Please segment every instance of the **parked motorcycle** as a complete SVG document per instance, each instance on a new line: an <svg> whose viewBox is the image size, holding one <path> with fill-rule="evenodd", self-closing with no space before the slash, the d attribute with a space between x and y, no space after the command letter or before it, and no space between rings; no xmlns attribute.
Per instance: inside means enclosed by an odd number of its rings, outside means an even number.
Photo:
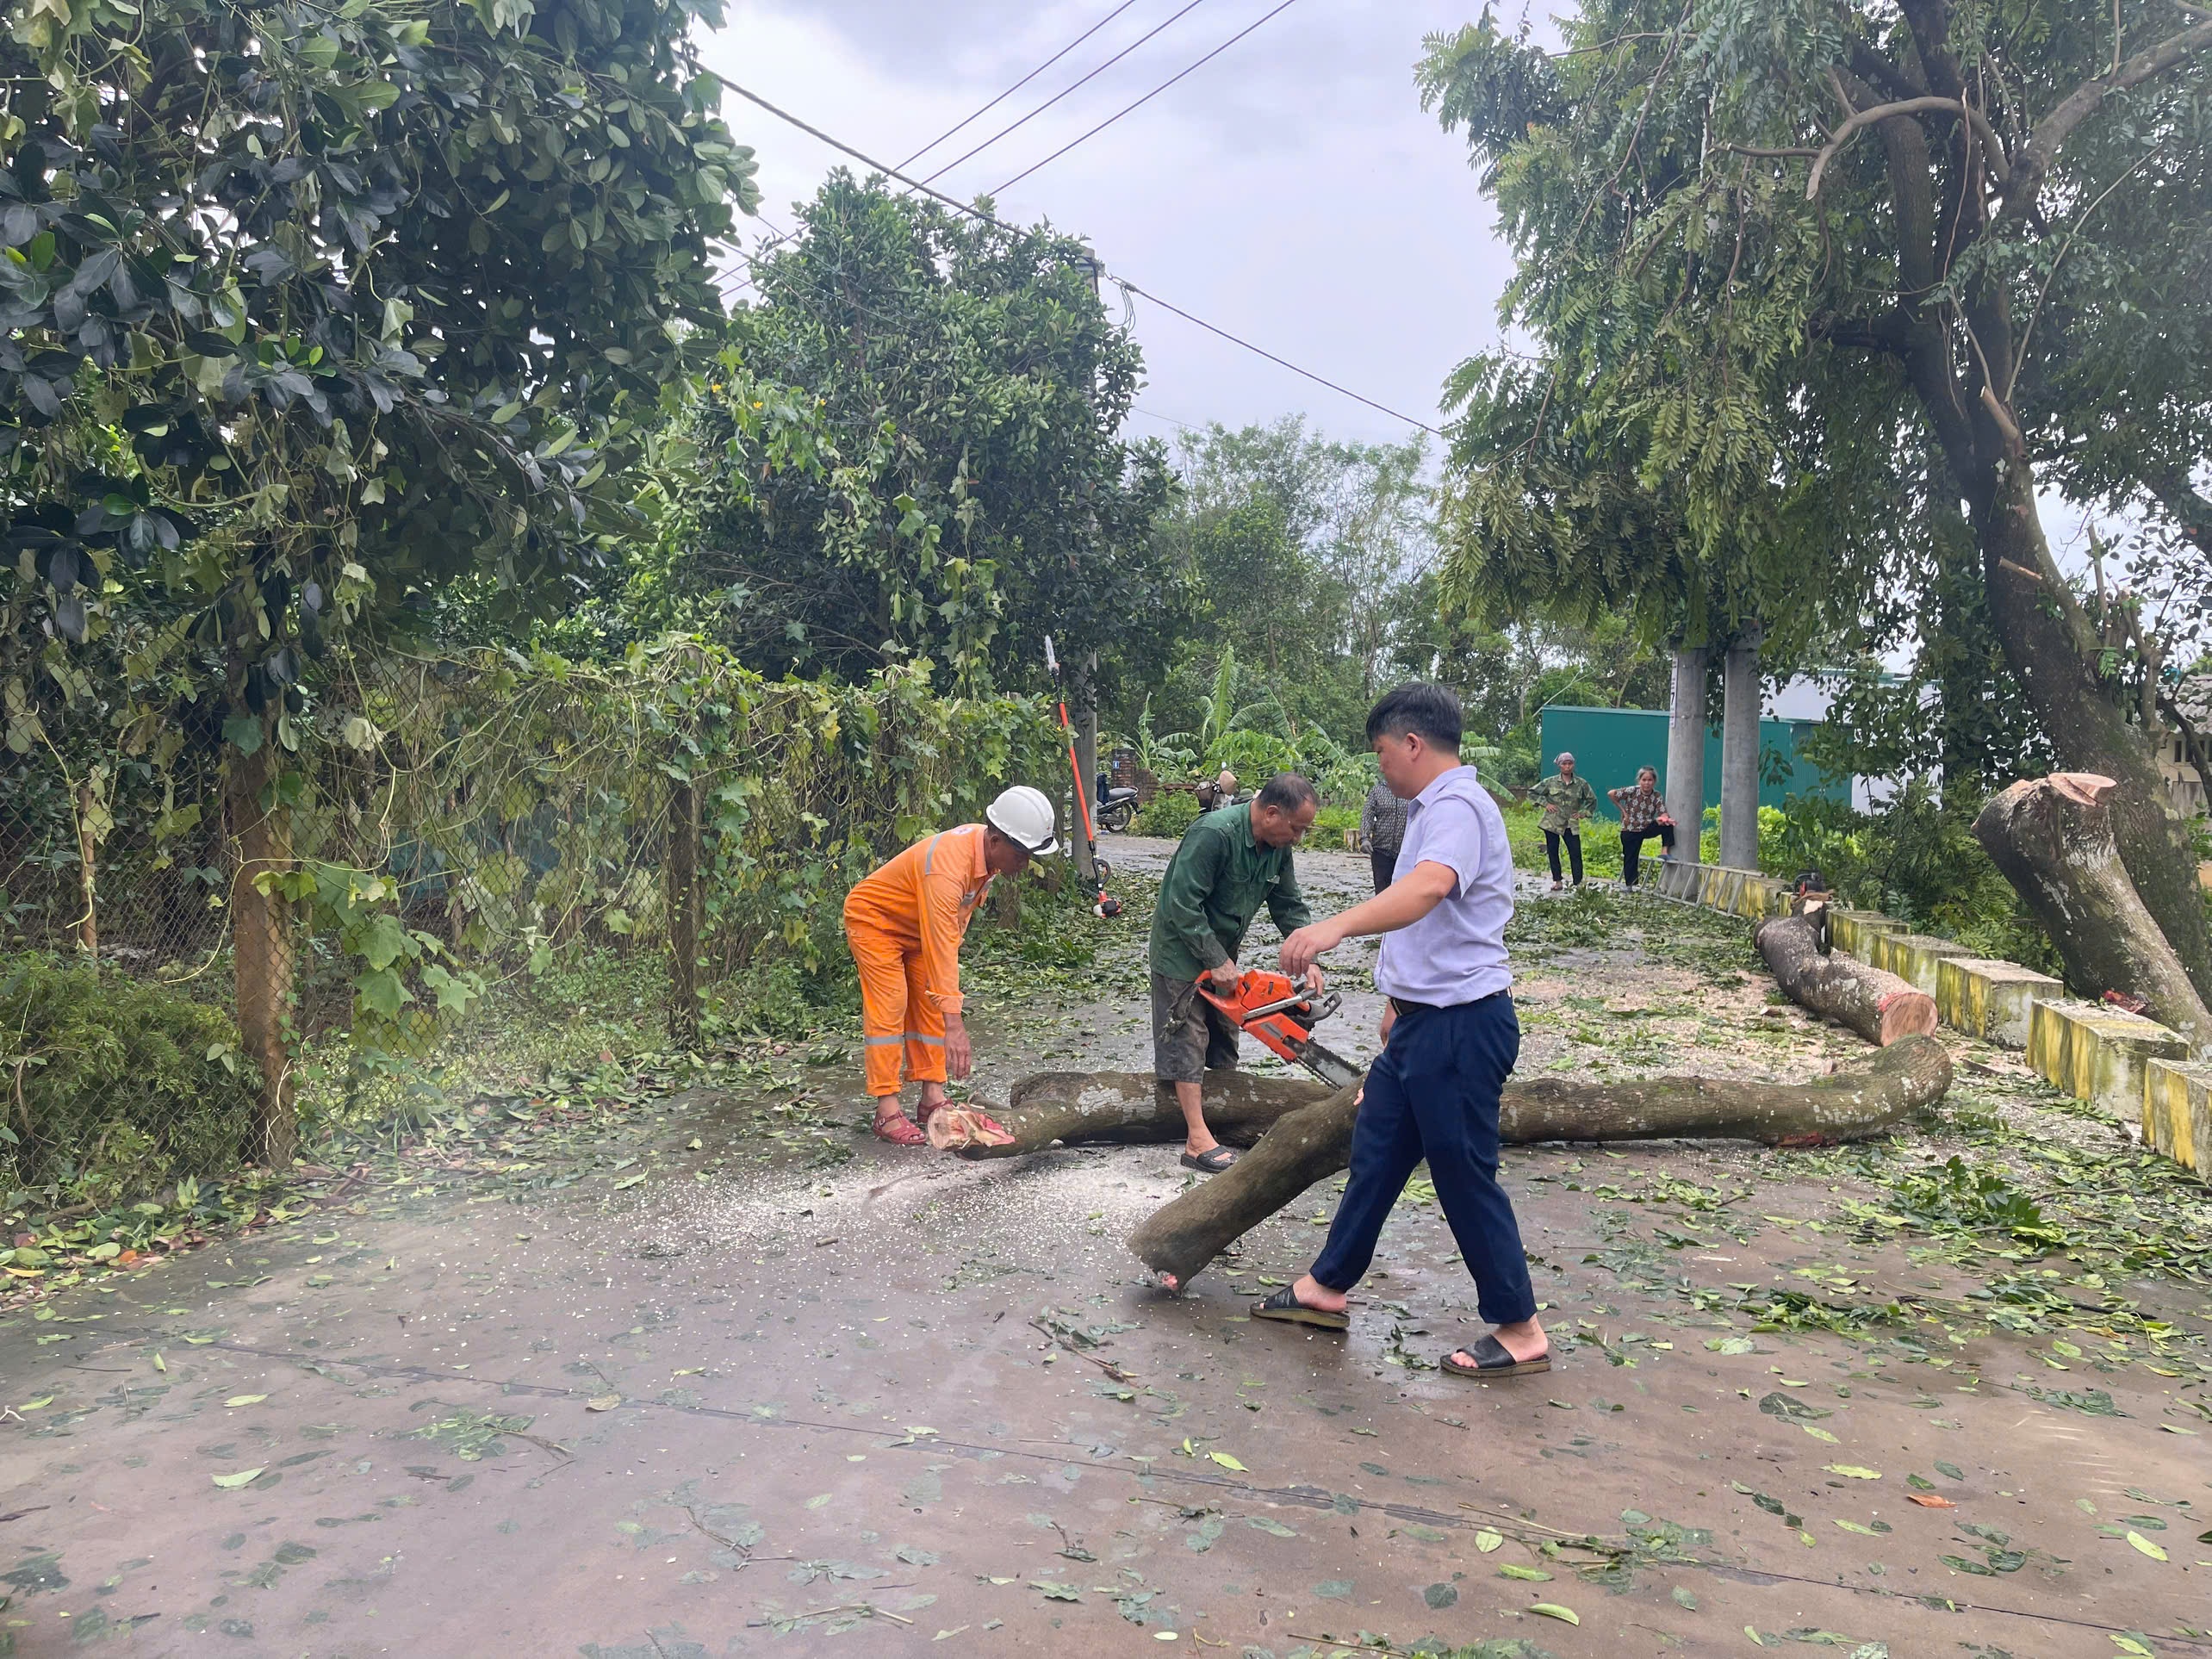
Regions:
<svg viewBox="0 0 2212 1659"><path fill-rule="evenodd" d="M1127 831L1138 809L1138 792L1133 788L1110 786L1106 773L1098 774L1095 803L1095 818L1099 833L1121 834Z"/></svg>

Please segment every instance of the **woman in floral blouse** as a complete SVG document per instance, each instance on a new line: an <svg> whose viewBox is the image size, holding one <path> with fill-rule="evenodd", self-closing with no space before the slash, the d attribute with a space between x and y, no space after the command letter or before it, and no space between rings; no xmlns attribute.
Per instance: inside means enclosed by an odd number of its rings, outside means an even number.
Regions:
<svg viewBox="0 0 2212 1659"><path fill-rule="evenodd" d="M1655 767L1646 766L1639 769L1634 788L1612 788L1606 792L1621 815L1622 862L1624 885L1632 891L1637 885L1642 847L1655 834L1661 842L1663 857L1672 857L1675 842L1675 824L1667 815Z"/></svg>

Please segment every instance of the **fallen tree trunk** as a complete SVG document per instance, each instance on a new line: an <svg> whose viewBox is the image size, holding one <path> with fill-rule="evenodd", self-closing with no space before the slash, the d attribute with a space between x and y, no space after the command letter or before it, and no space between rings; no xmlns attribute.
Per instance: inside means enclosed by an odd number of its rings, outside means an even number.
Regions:
<svg viewBox="0 0 2212 1659"><path fill-rule="evenodd" d="M1013 1140L1003 1146L953 1145L963 1158L972 1159L1010 1157L1041 1152L1057 1141L1090 1145L1159 1144L1184 1139L1186 1127L1171 1088L1147 1073L1063 1072L1035 1075L1018 1083L1012 1090L1009 1110L991 1115ZM1202 1097L1209 1126L1220 1140L1236 1146L1250 1146L1286 1113L1327 1098L1330 1091L1320 1084L1235 1071L1211 1071L1203 1077Z"/></svg>
<svg viewBox="0 0 2212 1659"><path fill-rule="evenodd" d="M2118 786L2096 774L2068 773L2016 783L1989 800L1975 821L1973 832L2006 879L2035 913L2064 957L2069 985L2092 997L2114 990L2143 998L2148 1016L2181 1034L2196 1051L2212 1048L2212 1014L2132 882L2116 848L2107 800Z"/></svg>
<svg viewBox="0 0 2212 1659"><path fill-rule="evenodd" d="M1809 1010L1840 1022L1885 1048L1908 1035L1933 1035L1939 1020L1934 999L1898 976L1873 967L1845 954L1821 954L1815 926L1805 914L1774 917L1758 926L1754 942L1785 992Z"/></svg>
<svg viewBox="0 0 2212 1659"><path fill-rule="evenodd" d="M1887 1132L1942 1097L1951 1084L1952 1065L1940 1041L1916 1035L1885 1048L1865 1066L1795 1085L1681 1077L1597 1084L1544 1078L1507 1085L1500 1123L1506 1142L1692 1137L1744 1139L1781 1147L1862 1140ZM1182 1289L1232 1241L1347 1165L1358 1090L1349 1088L1285 1114L1275 1128L1228 1171L1194 1187L1157 1211L1129 1239L1130 1246L1168 1289Z"/></svg>

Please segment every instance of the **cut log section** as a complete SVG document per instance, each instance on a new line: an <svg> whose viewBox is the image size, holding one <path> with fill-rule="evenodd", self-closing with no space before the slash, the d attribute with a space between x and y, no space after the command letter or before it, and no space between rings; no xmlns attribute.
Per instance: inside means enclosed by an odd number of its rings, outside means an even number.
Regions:
<svg viewBox="0 0 2212 1659"><path fill-rule="evenodd" d="M2212 1014L2130 879L2116 846L2107 800L2117 786L2112 780L2095 774L2067 773L2016 783L1990 799L1976 819L1973 832L2004 875L2034 910L2065 959L2070 985L2093 997L2111 990L2141 998L2149 1016L2177 1032L2199 1053L2212 1048Z"/></svg>
<svg viewBox="0 0 2212 1659"><path fill-rule="evenodd" d="M1912 1035L1886 1047L1865 1066L1793 1084L1682 1078L1593 1084L1548 1078L1508 1084L1501 1106L1501 1129L1506 1142L1670 1138L1731 1138L1787 1147L1867 1139L1889 1132L1942 1097L1950 1084L1953 1067L1942 1043L1931 1037ZM1233 1241L1347 1165L1358 1090L1349 1088L1290 1111L1230 1170L1194 1187L1157 1211L1130 1236L1129 1246L1168 1289L1182 1289Z"/></svg>
<svg viewBox="0 0 2212 1659"><path fill-rule="evenodd" d="M1935 1000L1902 979L1846 955L1820 953L1817 929L1807 916L1800 914L1771 918L1755 929L1755 943L1785 992L1807 1010L1842 1024L1885 1048L1908 1035L1933 1035L1939 1018Z"/></svg>
<svg viewBox="0 0 2212 1659"><path fill-rule="evenodd" d="M1184 1140L1186 1127L1171 1088L1147 1073L1063 1072L1034 1075L1015 1084L1009 1110L992 1115L1011 1140L1008 1144L953 1141L950 1147L968 1159L1013 1157L1041 1152L1058 1141L1089 1145L1158 1144ZM1248 1147L1286 1113L1328 1097L1330 1091L1321 1084L1281 1078L1262 1078L1240 1071L1215 1071L1205 1073L1201 1092L1209 1126L1221 1141Z"/></svg>

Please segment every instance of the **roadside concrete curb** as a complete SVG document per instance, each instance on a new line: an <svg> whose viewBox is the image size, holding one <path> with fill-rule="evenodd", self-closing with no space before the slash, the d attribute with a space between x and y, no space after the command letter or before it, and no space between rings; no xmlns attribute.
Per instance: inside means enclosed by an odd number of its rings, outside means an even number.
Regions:
<svg viewBox="0 0 2212 1659"><path fill-rule="evenodd" d="M2060 980L2010 962L1975 957L1970 948L1936 936L1912 933L1902 922L1870 910L1840 909L1830 911L1834 948L1905 979L1936 999L1942 1022L1973 1037L2023 1052L2029 1066L2054 1085L2124 1122L2139 1120L2146 1145L2212 1183L2212 1064L2193 1064L2186 1040L2159 1022L2104 1005L2069 999ZM1662 865L1654 885L1660 896L1755 921L1788 910L1790 885L1752 871L1670 860Z"/></svg>

